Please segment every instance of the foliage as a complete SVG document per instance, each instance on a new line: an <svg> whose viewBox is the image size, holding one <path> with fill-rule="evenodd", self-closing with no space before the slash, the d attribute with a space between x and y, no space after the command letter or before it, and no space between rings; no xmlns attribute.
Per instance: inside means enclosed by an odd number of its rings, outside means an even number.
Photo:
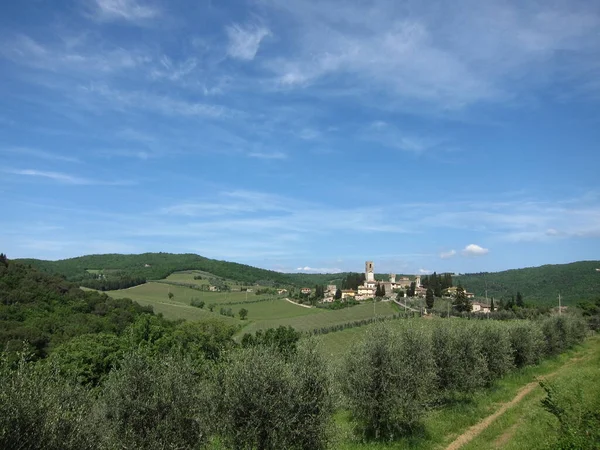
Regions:
<svg viewBox="0 0 600 450"><path fill-rule="evenodd" d="M138 284L146 280L154 280L166 278L170 274L177 271L192 270L204 271L219 277L249 284L279 284L300 286L304 285L329 284L336 280L340 280L345 274L289 274L257 268L242 264L211 259L193 254L147 253L135 255L109 254L84 256L56 261L48 261L33 259L25 259L19 260L25 264L29 264L44 272L52 274L61 274L69 280L95 289L112 290L131 286L131 284L120 287L108 286L112 282L121 282L121 280L137 280ZM89 268L96 270L101 273L88 273Z"/></svg>
<svg viewBox="0 0 600 450"><path fill-rule="evenodd" d="M194 298L192 298L189 305L203 309L205 305L205 302L201 300Z"/></svg>
<svg viewBox="0 0 600 450"><path fill-rule="evenodd" d="M519 368L528 365L536 364L541 358L543 354L543 335L538 324L527 322L515 322L508 328L512 351L513 351L513 360L515 367Z"/></svg>
<svg viewBox="0 0 600 450"><path fill-rule="evenodd" d="M484 384L487 379L487 366L483 348L483 343L476 332L477 326L464 323L437 326L433 330L433 355L435 360L437 389L440 393L463 392L470 392Z"/></svg>
<svg viewBox="0 0 600 450"><path fill-rule="evenodd" d="M219 406L221 421L222 436L233 449L319 449L326 448L328 440L328 430L332 412L325 362L313 348L301 347L295 356L286 359L275 349L263 346L255 346L233 353L227 365L220 374L222 393Z"/></svg>
<svg viewBox="0 0 600 450"><path fill-rule="evenodd" d="M456 296L453 302L453 305L458 312L470 312L472 309L472 305L466 295L465 289L459 284L456 291Z"/></svg>
<svg viewBox="0 0 600 450"><path fill-rule="evenodd" d="M403 431L414 428L424 411L424 404L432 387L435 375L431 343L419 328L408 328L399 333L392 332L388 327L380 325L369 330L362 342L351 350L346 359L338 380L353 416L361 426L365 435L377 439L392 439Z"/></svg>
<svg viewBox="0 0 600 450"><path fill-rule="evenodd" d="M594 270L600 266L600 261L582 261L574 263L544 266L510 270L493 273L477 273L460 275L457 279L472 292L479 296L484 296L487 287L488 295L501 299L507 300L518 290L529 303L547 305L556 305L558 292L562 295L563 305L574 305L581 300L593 300L597 298L600 287L600 274Z"/></svg>
<svg viewBox="0 0 600 450"><path fill-rule="evenodd" d="M104 294L83 291L61 278L45 274L16 262L10 260L0 266L0 347L14 353L23 348L23 342L28 342L34 353L33 358L45 358L52 348L77 336L100 332L121 334L138 316L152 313L152 308L141 306L127 299L114 299Z"/></svg>
<svg viewBox="0 0 600 450"><path fill-rule="evenodd" d="M553 444L554 448L579 450L596 449L600 447L600 392L597 381L597 371L588 370L576 375L575 379L570 379L568 383L557 384L542 380L540 384L547 396L542 400L542 406L558 420L559 426L559 441Z"/></svg>
<svg viewBox="0 0 600 450"><path fill-rule="evenodd" d="M245 320L247 318L248 314L248 310L244 308L241 308L238 313L240 318L240 320Z"/></svg>
<svg viewBox="0 0 600 450"><path fill-rule="evenodd" d="M60 377L53 365L34 366L22 355L17 364L16 369L12 370L7 360L0 357L0 421L0 449L20 449L81 450L97 448L96 439L93 435L95 428L88 420L87 414L94 400L89 391Z"/></svg>
<svg viewBox="0 0 600 450"><path fill-rule="evenodd" d="M118 369L111 372L103 387L98 416L103 446L109 448L162 449L193 449L206 440L211 428L213 397L210 384L197 373L196 365L181 357L171 356L155 358L139 352L133 352L125 356Z"/></svg>
<svg viewBox="0 0 600 450"><path fill-rule="evenodd" d="M428 309L432 309L434 305L434 293L432 289L431 288L427 288L425 302L426 300L426 305Z"/></svg>
<svg viewBox="0 0 600 450"><path fill-rule="evenodd" d="M247 333L243 336L241 343L244 348L255 346L264 346L276 348L280 353L286 354L295 353L297 348L298 342L301 337L301 333L295 330L290 326L286 327L280 326L277 328L270 328L264 331L259 329L254 335Z"/></svg>

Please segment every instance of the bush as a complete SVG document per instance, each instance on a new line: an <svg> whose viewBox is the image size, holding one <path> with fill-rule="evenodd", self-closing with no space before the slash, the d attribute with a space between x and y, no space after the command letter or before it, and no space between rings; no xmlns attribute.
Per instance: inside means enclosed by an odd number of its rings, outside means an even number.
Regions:
<svg viewBox="0 0 600 450"><path fill-rule="evenodd" d="M507 327L503 324L495 322L490 323L485 323L480 330L480 338L482 342L482 351L487 367L487 381L489 385L495 379L500 378L513 369L514 365L511 343Z"/></svg>
<svg viewBox="0 0 600 450"><path fill-rule="evenodd" d="M97 419L102 431L102 445L106 449L123 448L150 449L189 449L196 448L206 440L214 415L211 410L212 399L210 391L210 383L199 378L196 371L196 365L185 359L173 356L151 357L141 353L129 353L121 362L121 368L112 371L106 381L102 391Z"/></svg>
<svg viewBox="0 0 600 450"><path fill-rule="evenodd" d="M440 392L469 392L484 385L487 379L487 365L483 350L484 344L478 332L478 324L471 325L463 321L457 324L450 324L443 323L433 329L433 351L437 373L437 385Z"/></svg>
<svg viewBox="0 0 600 450"><path fill-rule="evenodd" d="M514 365L518 368L538 363L542 355L544 337L542 331L536 323L528 322L513 322L509 328L509 334L513 357Z"/></svg>
<svg viewBox="0 0 600 450"><path fill-rule="evenodd" d="M554 448L579 450L596 449L600 448L600 392L597 381L597 370L588 370L577 375L575 380L571 379L560 385L552 384L542 380L540 384L546 393L546 398L542 402L542 406L558 419L559 427L558 442L552 443L551 447Z"/></svg>
<svg viewBox="0 0 600 450"><path fill-rule="evenodd" d="M201 309L203 309L205 305L205 302L201 300L194 298L193 298L190 303L191 306L197 307Z"/></svg>
<svg viewBox="0 0 600 450"><path fill-rule="evenodd" d="M221 429L224 440L234 449L321 449L327 446L332 409L325 363L315 350L301 347L296 354L287 358L274 348L265 346L255 346L234 352L229 362L223 366L220 378L223 391L220 405Z"/></svg>
<svg viewBox="0 0 600 450"><path fill-rule="evenodd" d="M430 337L419 328L408 328L400 333L394 333L384 325L378 325L368 331L363 341L352 349L346 358L342 369L340 382L342 390L354 419L358 421L365 435L376 439L387 438L391 439L401 433L413 430L418 423L424 410L424 404L430 393L435 376Z"/></svg>
<svg viewBox="0 0 600 450"><path fill-rule="evenodd" d="M48 364L43 366L25 362L22 358L14 370L10 369L5 361L0 361L0 431L0 449L24 449L75 450L96 449L93 424L88 421L88 412L91 408L92 398L87 390L73 382L61 378L55 367Z"/></svg>

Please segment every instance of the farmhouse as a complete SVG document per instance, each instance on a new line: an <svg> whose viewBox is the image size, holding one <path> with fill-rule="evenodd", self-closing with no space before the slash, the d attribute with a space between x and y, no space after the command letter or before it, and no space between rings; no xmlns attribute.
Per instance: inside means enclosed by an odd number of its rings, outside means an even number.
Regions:
<svg viewBox="0 0 600 450"><path fill-rule="evenodd" d="M311 294L312 290L310 289L312 288L305 287L301 288L301 293L304 294Z"/></svg>
<svg viewBox="0 0 600 450"><path fill-rule="evenodd" d="M491 309L490 305L483 304L479 302L473 302L472 305L472 312L489 313L490 313Z"/></svg>

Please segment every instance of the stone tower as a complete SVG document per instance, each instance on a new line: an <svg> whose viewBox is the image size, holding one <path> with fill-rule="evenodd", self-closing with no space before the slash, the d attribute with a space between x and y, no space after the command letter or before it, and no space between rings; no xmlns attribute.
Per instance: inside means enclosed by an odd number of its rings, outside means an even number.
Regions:
<svg viewBox="0 0 600 450"><path fill-rule="evenodd" d="M416 287L420 287L421 285L421 277L420 275L416 275L415 279Z"/></svg>
<svg viewBox="0 0 600 450"><path fill-rule="evenodd" d="M366 281L375 281L374 274L374 265L372 261L366 261L365 264L365 275Z"/></svg>
<svg viewBox="0 0 600 450"><path fill-rule="evenodd" d="M392 283L395 283L396 281L396 274L390 273L389 277L389 281Z"/></svg>

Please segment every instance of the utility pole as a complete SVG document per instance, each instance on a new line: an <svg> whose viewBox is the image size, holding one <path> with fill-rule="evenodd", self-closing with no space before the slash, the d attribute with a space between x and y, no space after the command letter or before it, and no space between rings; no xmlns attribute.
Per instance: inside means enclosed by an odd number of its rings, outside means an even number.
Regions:
<svg viewBox="0 0 600 450"><path fill-rule="evenodd" d="M559 315L561 315L561 297L560 292L558 296L559 311Z"/></svg>

